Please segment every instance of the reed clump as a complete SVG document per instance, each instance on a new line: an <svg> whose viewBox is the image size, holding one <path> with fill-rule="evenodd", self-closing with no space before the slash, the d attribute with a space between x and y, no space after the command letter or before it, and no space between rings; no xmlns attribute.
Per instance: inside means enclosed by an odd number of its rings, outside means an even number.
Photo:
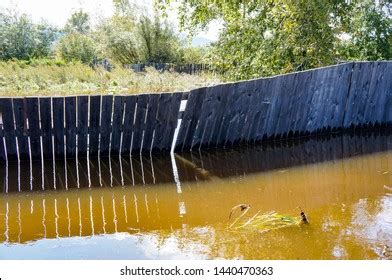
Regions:
<svg viewBox="0 0 392 280"><path fill-rule="evenodd" d="M262 213L259 211L255 214L251 216L249 215L250 205L246 204L241 204L233 207L230 213L229 220L230 220L234 212L238 212L237 210L241 211L240 215L231 222L228 229L239 230L265 232L278 229L289 227L298 227L305 224L309 223L308 219L302 208L299 216L283 215L273 211Z"/></svg>

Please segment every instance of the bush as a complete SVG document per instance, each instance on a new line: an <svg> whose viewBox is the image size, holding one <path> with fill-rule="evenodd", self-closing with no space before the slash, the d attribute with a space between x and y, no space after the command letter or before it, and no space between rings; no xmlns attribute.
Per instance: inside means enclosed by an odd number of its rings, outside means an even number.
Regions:
<svg viewBox="0 0 392 280"><path fill-rule="evenodd" d="M59 42L57 46L57 52L58 56L66 62L79 61L85 64L90 64L96 56L96 51L92 39L86 35L78 33L71 33L64 36Z"/></svg>

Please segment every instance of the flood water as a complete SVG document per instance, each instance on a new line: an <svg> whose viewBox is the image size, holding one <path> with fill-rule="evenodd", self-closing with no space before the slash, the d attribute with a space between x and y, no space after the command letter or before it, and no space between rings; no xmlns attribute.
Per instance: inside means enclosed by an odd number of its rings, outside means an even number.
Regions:
<svg viewBox="0 0 392 280"><path fill-rule="evenodd" d="M93 159L59 159L55 162L47 161L1 163L0 174L3 192L0 196L0 259L389 259L383 253L384 245L392 247L392 134L384 132L357 135L337 135L326 138L315 138L236 148L177 154L175 158L168 156L140 156ZM309 225L290 227L263 232L228 229L230 208L241 203L251 204L250 213L276 211L283 214L299 216L298 206L304 209L310 221Z"/></svg>

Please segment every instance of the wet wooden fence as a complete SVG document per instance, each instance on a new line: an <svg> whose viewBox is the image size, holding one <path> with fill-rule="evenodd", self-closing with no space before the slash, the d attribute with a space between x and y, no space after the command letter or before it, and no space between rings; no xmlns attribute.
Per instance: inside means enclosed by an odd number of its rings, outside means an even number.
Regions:
<svg viewBox="0 0 392 280"><path fill-rule="evenodd" d="M125 154L137 154L147 152L168 152L172 146L178 119L182 119L177 138L174 143L176 150L187 150L258 142L267 139L285 138L365 126L392 125L392 62L359 62L344 64L272 77L218 85L196 89L189 92L155 94L51 97L0 98L0 160L15 159L52 158L56 156L85 156L106 155L110 153ZM182 100L186 100L186 106L180 106Z"/></svg>
<svg viewBox="0 0 392 280"><path fill-rule="evenodd" d="M171 94L148 94L121 96L122 95L51 97L0 98L1 125L0 134L3 140L0 146L0 159L6 159L53 158L53 156L67 156L72 157L76 155L85 156L107 155L111 153L140 153L153 151L161 152L170 150L173 136L177 123L177 117L183 93L173 93Z"/></svg>

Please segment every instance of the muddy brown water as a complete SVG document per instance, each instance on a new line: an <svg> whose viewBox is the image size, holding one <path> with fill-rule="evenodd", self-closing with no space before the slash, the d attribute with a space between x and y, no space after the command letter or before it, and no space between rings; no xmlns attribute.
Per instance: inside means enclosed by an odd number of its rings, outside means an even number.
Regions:
<svg viewBox="0 0 392 280"><path fill-rule="evenodd" d="M0 259L268 259L389 259L382 253L385 245L392 247L392 137L390 133L380 132L357 135L336 135L332 137L306 139L245 147L178 154L173 161L169 156L140 156L93 159L70 159L53 162L11 162L1 164L0 173L3 192L0 196ZM307 226L282 228L266 232L229 230L228 218L231 208L240 203L252 204L250 213L275 211L295 216L299 216L298 205L304 209L311 223Z"/></svg>

